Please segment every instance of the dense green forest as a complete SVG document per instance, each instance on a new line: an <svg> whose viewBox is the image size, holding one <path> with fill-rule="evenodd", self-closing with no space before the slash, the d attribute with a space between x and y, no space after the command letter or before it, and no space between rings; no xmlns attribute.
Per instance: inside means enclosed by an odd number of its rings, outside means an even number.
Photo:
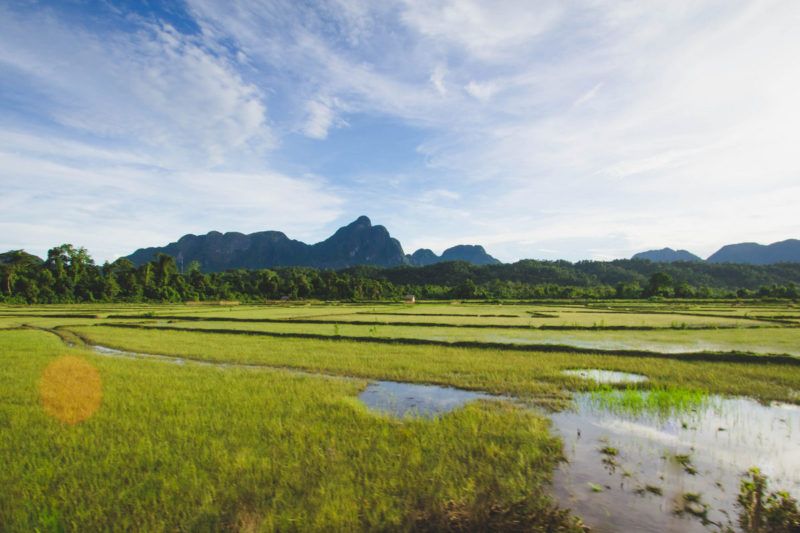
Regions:
<svg viewBox="0 0 800 533"><path fill-rule="evenodd" d="M158 254L149 262L138 267L125 258L100 266L95 264L85 248L65 244L51 249L44 260L18 249L0 254L0 301L8 303L62 303L100 301L118 301L123 302L236 300L250 302L282 299L361 300L393 300L411 294L424 299L533 299L556 298L799 298L800 263L781 263L770 265L689 262L655 263L648 260L584 261L579 262L523 260L512 264L475 265L462 261L443 262L423 267L404 266L388 268L361 266L336 271L297 267L201 273L198 263L189 264L181 273L172 256Z"/></svg>

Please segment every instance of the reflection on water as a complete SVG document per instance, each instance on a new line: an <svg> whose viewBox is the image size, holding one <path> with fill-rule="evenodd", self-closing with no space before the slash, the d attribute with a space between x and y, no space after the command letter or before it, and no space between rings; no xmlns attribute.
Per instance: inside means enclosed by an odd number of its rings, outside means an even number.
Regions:
<svg viewBox="0 0 800 533"><path fill-rule="evenodd" d="M176 364L184 364L184 360L180 358L176 357L128 351L121 350L100 345L92 345L92 350L96 353L102 355L114 357L133 358L153 358Z"/></svg>
<svg viewBox="0 0 800 533"><path fill-rule="evenodd" d="M589 394L575 394L575 410L552 414L553 428L564 439L564 452L568 460L556 471L553 484L554 494L561 505L569 507L597 532L628 531L699 531L720 530L719 526L735 525L737 518L735 503L741 477L750 467L757 467L770 478L769 490L785 490L796 497L800 494L800 410L797 406L776 403L766 407L750 399L713 397L695 409L676 414L652 414L626 415L610 411ZM684 497L689 492L699 496L699 504L687 504ZM703 503L708 505L706 526L695 514L704 510Z"/></svg>
<svg viewBox="0 0 800 533"><path fill-rule="evenodd" d="M593 349L609 351L622 350L632 350L671 354L703 352L716 352L743 351L764 354L784 353L800 357L800 350L796 346L788 345L779 347L733 342L727 343L723 342L715 343L702 340L696 340L656 341L631 337L623 339L613 339L599 335L593 338L554 334L548 336L518 337L495 335L486 336L482 341L511 344L539 344L568 346L584 349Z"/></svg>
<svg viewBox="0 0 800 533"><path fill-rule="evenodd" d="M385 381L372 382L359 396L359 399L370 408L389 413L394 416L399 417L410 415L432 418L440 414L451 411L462 406L470 401L478 399L497 399L503 397L493 395L454 388L431 385L424 385Z"/></svg>
<svg viewBox="0 0 800 533"><path fill-rule="evenodd" d="M265 369L279 370L295 374L310 375L316 375L328 377L339 377L320 373L312 373L300 370L282 367L231 362L222 362L206 361L198 359L185 359L180 357L160 354L155 354L122 350L100 345L91 345L92 350L98 354L113 357L118 357L130 359L153 359L174 364L183 365L188 362L195 365L216 367L221 369L230 368Z"/></svg>
<svg viewBox="0 0 800 533"><path fill-rule="evenodd" d="M589 380L593 380L598 383L610 384L621 383L636 383L643 382L648 380L647 376L624 372L595 369L577 369L575 370L566 370L562 371L563 374Z"/></svg>

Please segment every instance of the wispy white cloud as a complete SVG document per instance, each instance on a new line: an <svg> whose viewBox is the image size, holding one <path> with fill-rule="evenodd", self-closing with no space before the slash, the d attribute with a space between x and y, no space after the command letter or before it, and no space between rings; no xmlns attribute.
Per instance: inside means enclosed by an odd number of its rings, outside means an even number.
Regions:
<svg viewBox="0 0 800 533"><path fill-rule="evenodd" d="M539 2L534 6L521 4L512 0L485 2L473 0L405 0L402 20L415 31L437 43L443 43L484 61L495 62L507 60L530 46L537 37L555 28L563 12L559 2Z"/></svg>
<svg viewBox="0 0 800 533"><path fill-rule="evenodd" d="M257 186L261 178L289 196L308 194L319 216L286 220L280 228L306 224L305 235L325 237L310 226L324 227L367 208L408 246L446 247L461 242L478 242L506 261L537 254L539 250L556 250L566 258L610 257L667 245L707 255L723 244L743 240L777 240L800 235L800 224L791 212L800 165L795 154L800 143L800 70L791 68L800 52L800 4L791 0L666 0L647 4L617 0L524 3L470 0L398 1L339 0L311 5L285 1L187 0L188 9L201 31L189 36L154 21L135 21L134 28L100 30L65 24L47 10L27 17L6 9L0 17L0 67L38 95L39 119L56 124L45 136L28 124L12 123L0 137L13 135L23 160L9 160L20 174L61 176L64 183L81 183L112 175L121 188L136 182L159 184L171 194L182 194L212 213L235 208L234 195L210 185L216 179L252 193L254 203L270 201L268 191ZM422 139L407 156L419 160L420 173L365 185L355 177L287 178L270 161L290 159L296 175L319 172L286 141L298 133L319 140L312 143L335 175L338 142L361 116L418 130ZM383 164L381 150L363 154L363 176L370 176L369 166ZM397 139L376 128L389 145ZM217 211L205 195L217 195ZM123 167L119 174L103 168Z"/></svg>
<svg viewBox="0 0 800 533"><path fill-rule="evenodd" d="M75 132L137 144L151 153L168 160L178 160L182 164L200 161L216 164L222 163L227 153L250 146L260 150L271 143L271 133L266 124L266 111L260 89L245 82L225 59L204 48L202 43L178 33L170 27L143 22L135 32L94 33L64 24L52 15L23 16L5 12L0 23L0 63L44 93L43 111L51 120Z"/></svg>
<svg viewBox="0 0 800 533"><path fill-rule="evenodd" d="M321 96L309 101L305 105L307 113L306 120L301 129L302 132L309 137L317 139L323 139L327 137L329 129L346 125L346 122L336 112L342 107L336 99L332 99Z"/></svg>
<svg viewBox="0 0 800 533"><path fill-rule="evenodd" d="M462 197L459 193L445 189L433 189L424 192L419 198L419 201L425 203L434 203L442 201L447 201L458 200Z"/></svg>
<svg viewBox="0 0 800 533"><path fill-rule="evenodd" d="M268 229L291 229L294 237L305 237L341 214L342 199L325 190L324 181L302 178L292 178L273 172L162 170L154 173L150 167L102 164L103 160L43 160L38 152L27 156L0 149L0 165L8 179L0 207L6 215L0 222L0 233L9 238L8 247L23 247L34 253L42 254L50 247L65 241L86 246L98 258L102 259L129 253L139 246L165 244L187 233L204 233L213 229L248 233ZM303 205L302 217L298 217L298 205Z"/></svg>
<svg viewBox="0 0 800 533"><path fill-rule="evenodd" d="M572 105L572 107L578 107L588 102L595 97L597 93L601 88L604 83L600 82L593 87L588 91L580 96Z"/></svg>
<svg viewBox="0 0 800 533"><path fill-rule="evenodd" d="M276 142L267 114L265 88L249 83L239 71L249 59L199 35L184 35L168 26L145 20L135 20L134 30L94 29L67 23L46 10L28 16L0 8L0 69L33 89L41 124L35 126L16 118L0 131L0 163L4 188L0 229L7 247L23 247L38 254L63 241L87 246L97 258L109 258L132 252L135 247L165 243L187 232L204 233L212 229L254 231L270 228L293 228L301 234L315 229L340 215L341 199L326 190L325 180L289 176L268 169L269 154ZM297 204L305 206L303 218L298 220Z"/></svg>
<svg viewBox="0 0 800 533"><path fill-rule="evenodd" d="M445 74L446 73L444 67L438 64L434 69L429 78L431 82L436 89L439 94L443 96L447 94L447 90L446 86L444 82Z"/></svg>
<svg viewBox="0 0 800 533"><path fill-rule="evenodd" d="M466 92L477 99L483 102L486 102L491 99L498 90L498 86L493 82L482 82L470 81L465 88Z"/></svg>

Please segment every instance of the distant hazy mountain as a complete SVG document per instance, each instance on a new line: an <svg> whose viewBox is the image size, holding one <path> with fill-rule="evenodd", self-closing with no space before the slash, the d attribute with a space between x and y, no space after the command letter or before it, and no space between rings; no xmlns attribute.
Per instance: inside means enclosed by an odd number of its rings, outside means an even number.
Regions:
<svg viewBox="0 0 800 533"><path fill-rule="evenodd" d="M447 249L439 257L435 253L428 249L419 249L410 255L406 256L410 264L416 266L425 266L441 262L460 260L469 262L476 265L495 264L500 264L501 262L487 253L483 247L479 245L457 245Z"/></svg>
<svg viewBox="0 0 800 533"><path fill-rule="evenodd" d="M43 260L37 256L28 253L23 250L11 250L0 254L0 264L5 265L13 266L31 264L38 264L43 262Z"/></svg>
<svg viewBox="0 0 800 533"><path fill-rule="evenodd" d="M648 259L653 262L664 262L687 261L703 261L701 258L685 250L674 250L670 248L664 248L659 250L651 250L635 254L631 259Z"/></svg>
<svg viewBox="0 0 800 533"><path fill-rule="evenodd" d="M499 264L500 261L486 253L483 247L479 245L457 245L444 251L441 257L441 261L446 261L463 260L477 265L490 264Z"/></svg>
<svg viewBox="0 0 800 533"><path fill-rule="evenodd" d="M406 256L410 264L416 266L425 266L436 263L441 261L441 258L429 249L419 249L412 254Z"/></svg>
<svg viewBox="0 0 800 533"><path fill-rule="evenodd" d="M439 257L429 250L419 250L409 257L404 254L401 244L382 226L373 226L369 218L362 216L350 224L339 229L330 238L312 245L288 238L284 233L276 231L264 231L247 235L235 232L223 233L214 231L198 236L189 234L165 246L140 249L127 257L137 266L152 260L157 253L162 253L175 257L179 266L186 266L193 261L198 261L203 272L214 272L229 269L257 269L284 266L309 266L318 268L339 269L357 265L394 266L409 264L423 265L441 261L464 260L479 264L491 264L500 262L487 254L481 246L456 246L447 250Z"/></svg>
<svg viewBox="0 0 800 533"><path fill-rule="evenodd" d="M730 262L730 263L771 264L779 262L800 262L800 239L789 239L767 245L763 245L755 243L741 243L724 246L708 258L707 262L719 263Z"/></svg>

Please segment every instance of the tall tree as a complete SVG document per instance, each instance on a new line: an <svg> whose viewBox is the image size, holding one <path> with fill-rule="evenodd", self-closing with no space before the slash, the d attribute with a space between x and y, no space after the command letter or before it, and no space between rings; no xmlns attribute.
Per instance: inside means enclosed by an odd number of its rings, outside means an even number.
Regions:
<svg viewBox="0 0 800 533"><path fill-rule="evenodd" d="M21 250L12 250L0 255L0 262L3 268L7 293L10 297L12 294L12 286L16 277L18 272L26 266L40 262L39 258Z"/></svg>

